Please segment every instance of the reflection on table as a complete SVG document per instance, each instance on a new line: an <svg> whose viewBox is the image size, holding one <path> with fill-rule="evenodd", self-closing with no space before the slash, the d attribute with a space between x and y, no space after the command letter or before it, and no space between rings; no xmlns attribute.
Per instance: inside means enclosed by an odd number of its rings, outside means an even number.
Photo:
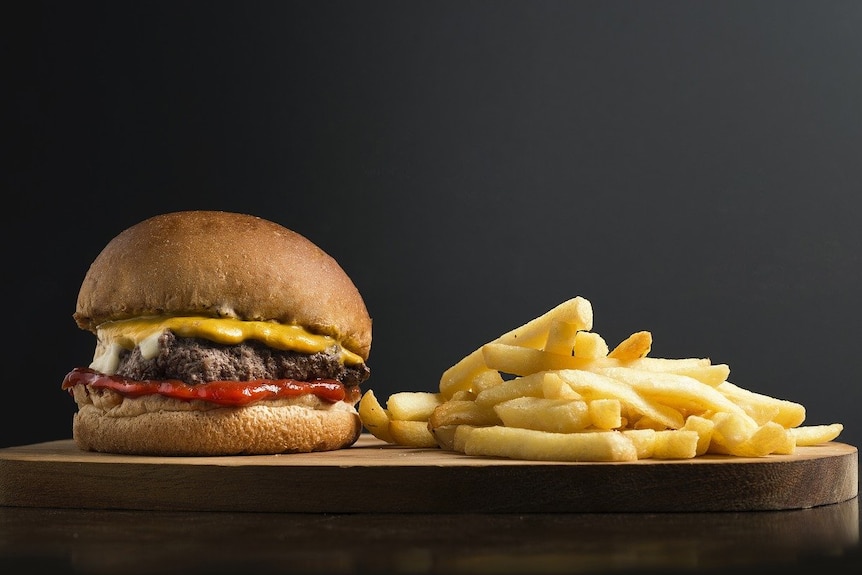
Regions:
<svg viewBox="0 0 862 575"><path fill-rule="evenodd" d="M55 572L102 573L376 573L608 573L628 571L677 571L784 568L810 563L831 572L854 572L860 562L858 497L843 503L803 510L735 513L599 514L315 514L116 511L3 507L0 511L0 569L6 574L17 568L45 567Z"/></svg>

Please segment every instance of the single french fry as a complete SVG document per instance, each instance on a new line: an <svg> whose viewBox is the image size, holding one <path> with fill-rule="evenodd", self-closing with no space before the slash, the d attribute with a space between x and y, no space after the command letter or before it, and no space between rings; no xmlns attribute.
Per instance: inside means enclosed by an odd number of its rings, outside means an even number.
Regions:
<svg viewBox="0 0 862 575"><path fill-rule="evenodd" d="M806 409L802 404L795 402L776 398L777 405L779 410L777 415L772 420L786 428L791 428L800 426L805 420L806 416Z"/></svg>
<svg viewBox="0 0 862 575"><path fill-rule="evenodd" d="M594 358L607 357L609 350L607 343L598 333L586 331L580 331L575 335L574 346L574 356L582 358Z"/></svg>
<svg viewBox="0 0 862 575"><path fill-rule="evenodd" d="M591 303L580 295L560 304L538 317L504 334L493 342L498 343L515 345L537 349L542 349L547 341L547 337L552 323L556 321L563 321L571 324L578 330L591 330L593 323L593 312Z"/></svg>
<svg viewBox="0 0 862 575"><path fill-rule="evenodd" d="M727 364L714 364L709 366L697 368L683 368L676 370L671 370L670 373L674 373L678 375L690 377L712 387L716 387L727 379L731 370Z"/></svg>
<svg viewBox="0 0 862 575"><path fill-rule="evenodd" d="M487 369L476 374L470 382L470 388L475 395L486 389L497 386L505 381L499 371L491 369Z"/></svg>
<svg viewBox="0 0 862 575"><path fill-rule="evenodd" d="M457 401L449 400L437 406L430 416L428 421L429 429L433 431L438 427L449 425L459 425L464 424L480 426L493 425L498 425L502 423L492 407L480 405L474 401Z"/></svg>
<svg viewBox="0 0 862 575"><path fill-rule="evenodd" d="M681 370L707 367L712 365L708 358L670 358L648 357L642 357L623 362L623 366L635 369L648 371L675 372Z"/></svg>
<svg viewBox="0 0 862 575"><path fill-rule="evenodd" d="M464 443L464 453L471 455L493 456L519 459L549 461L633 461L637 459L637 450L630 439L618 431L605 431L574 433L554 433L529 429L500 426L472 428Z"/></svg>
<svg viewBox="0 0 862 575"><path fill-rule="evenodd" d="M699 437L697 431L683 430L665 430L655 432L655 440L654 449L652 457L658 459L690 459L696 457Z"/></svg>
<svg viewBox="0 0 862 575"><path fill-rule="evenodd" d="M619 399L607 399L597 399L590 401L588 405L589 417L593 426L598 429L607 430L616 429L622 427L621 404Z"/></svg>
<svg viewBox="0 0 862 575"><path fill-rule="evenodd" d="M649 415L643 415L639 417L633 418L629 425L633 429L639 430L646 429L650 429L656 431L661 431L669 429L677 429L682 427L682 425L669 427L662 421L657 420L653 417ZM683 416L678 412L674 412L677 414L680 421L684 420ZM666 407L660 405L656 407Z"/></svg>
<svg viewBox="0 0 862 575"><path fill-rule="evenodd" d="M776 418L780 418L780 409L778 405L774 403L757 401L753 402L737 399L731 399L736 403L759 425L763 425L769 422L775 421Z"/></svg>
<svg viewBox="0 0 862 575"><path fill-rule="evenodd" d="M608 357L624 360L631 360L644 357L648 354L651 349L652 343L652 334L647 331L640 331L634 333L617 345L612 351L608 353Z"/></svg>
<svg viewBox="0 0 862 575"><path fill-rule="evenodd" d="M456 431L459 426L457 425L444 425L431 429L430 426L427 426L434 437L438 446L444 450L451 451L455 451L454 439Z"/></svg>
<svg viewBox="0 0 862 575"><path fill-rule="evenodd" d="M398 392L389 396L386 406L392 420L421 421L427 422L434 409L444 401L442 395L438 393L424 392Z"/></svg>
<svg viewBox="0 0 862 575"><path fill-rule="evenodd" d="M520 377L543 371L556 371L566 369L592 370L594 367L619 366L619 361L607 358L584 358L551 353L541 350L499 343L485 344L482 349L487 367Z"/></svg>
<svg viewBox="0 0 862 575"><path fill-rule="evenodd" d="M438 447L437 439L428 428L428 422L400 420L393 419L390 423L390 431L395 443L403 446L414 447Z"/></svg>
<svg viewBox="0 0 862 575"><path fill-rule="evenodd" d="M379 439L388 443L396 443L390 432L390 417L388 412L380 403L374 394L373 390L369 389L361 396L358 408L358 412L363 426L373 435Z"/></svg>
<svg viewBox="0 0 862 575"><path fill-rule="evenodd" d="M551 323L544 348L546 352L570 356L573 355L576 334L578 333L578 324L573 323L561 320L556 320Z"/></svg>
<svg viewBox="0 0 862 575"><path fill-rule="evenodd" d="M458 391L470 389L473 381L482 373L490 370L485 364L482 350L479 348L443 372L439 385L439 391L446 399L451 398L454 393Z"/></svg>
<svg viewBox="0 0 862 575"><path fill-rule="evenodd" d="M549 399L538 397L519 397L495 404L493 408L505 426L561 433L572 433L580 431L590 425L590 413L587 403L581 400Z"/></svg>
<svg viewBox="0 0 862 575"><path fill-rule="evenodd" d="M725 364L711 364L708 359L699 358L687 359L673 359L644 357L624 363L624 367L645 371L656 371L684 375L698 380L712 387L716 387L727 379L730 371L729 366Z"/></svg>
<svg viewBox="0 0 862 575"><path fill-rule="evenodd" d="M508 380L494 387L486 389L477 394L475 400L478 405L485 407L491 407L498 403L519 397L543 397L545 381L548 376L546 372L540 372L529 375Z"/></svg>
<svg viewBox="0 0 862 575"><path fill-rule="evenodd" d="M810 446L828 442L835 440L843 430L843 424L837 423L832 424L803 426L792 428L788 430L794 439L797 446Z"/></svg>

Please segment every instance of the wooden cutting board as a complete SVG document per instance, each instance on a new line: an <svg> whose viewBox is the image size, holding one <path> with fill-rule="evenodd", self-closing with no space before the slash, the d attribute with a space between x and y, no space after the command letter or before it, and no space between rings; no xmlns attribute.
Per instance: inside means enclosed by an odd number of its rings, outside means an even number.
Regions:
<svg viewBox="0 0 862 575"><path fill-rule="evenodd" d="M353 447L333 452L264 456L182 457L127 456L80 451L71 439L0 449L0 506L106 509L336 513L384 513L395 512L442 513L655 512L776 510L806 508L846 501L858 495L858 448L837 442L797 449L795 455L757 458L706 456L690 460L646 460L622 463L541 462L467 456L438 449L418 449L388 445L365 433Z"/></svg>

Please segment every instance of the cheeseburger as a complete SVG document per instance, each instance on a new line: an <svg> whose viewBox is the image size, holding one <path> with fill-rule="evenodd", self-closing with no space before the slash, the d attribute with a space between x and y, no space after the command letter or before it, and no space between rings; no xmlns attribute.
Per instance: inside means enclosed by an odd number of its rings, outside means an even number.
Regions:
<svg viewBox="0 0 862 575"><path fill-rule="evenodd" d="M80 328L94 333L98 341L90 366L73 369L61 383L78 404L72 423L74 441L82 450L128 454L179 455L273 454L336 450L354 444L362 428L355 406L361 395L360 386L371 374L366 362L371 348L371 321L363 299L347 274L331 256L300 234L257 216L218 211L183 211L154 216L128 228L112 239L90 265L79 291L74 319Z"/></svg>

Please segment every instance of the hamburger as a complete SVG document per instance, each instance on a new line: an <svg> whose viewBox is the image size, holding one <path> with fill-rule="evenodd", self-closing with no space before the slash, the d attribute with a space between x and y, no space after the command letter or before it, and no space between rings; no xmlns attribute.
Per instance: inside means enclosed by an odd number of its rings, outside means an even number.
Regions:
<svg viewBox="0 0 862 575"><path fill-rule="evenodd" d="M72 424L73 439L81 450L126 454L177 455L277 454L335 450L352 445L359 437L362 423L356 410L363 384L370 375L371 319L358 289L335 259L302 235L273 222L251 215L220 211L181 211L153 216L126 229L109 242L90 265L79 290L74 318L79 328L93 332L97 341L92 363L69 371L61 385L77 402Z"/></svg>

